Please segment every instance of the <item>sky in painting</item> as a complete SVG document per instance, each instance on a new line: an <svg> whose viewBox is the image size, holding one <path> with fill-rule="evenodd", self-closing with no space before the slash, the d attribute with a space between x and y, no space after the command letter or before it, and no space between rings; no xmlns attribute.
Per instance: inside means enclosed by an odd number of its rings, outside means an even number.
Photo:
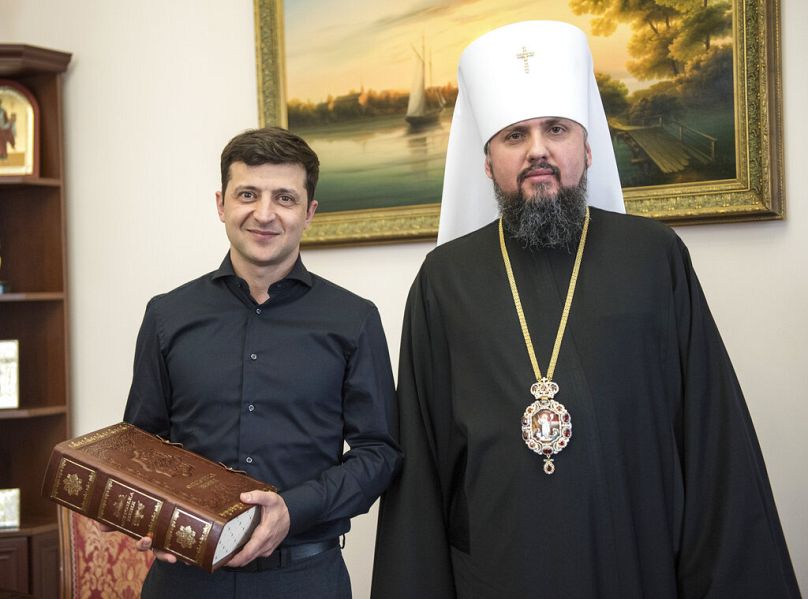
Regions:
<svg viewBox="0 0 808 599"><path fill-rule="evenodd" d="M639 82L633 79L624 66L628 58L626 48L631 30L622 24L611 37L594 37L589 29L591 15L574 16L565 0L399 0L392 2L373 0L285 0L284 5L287 78L287 98L319 102L329 95L338 96L360 88L408 90L416 61L413 47L420 50L422 37L432 58L432 84L439 85L455 81L457 62L464 47L472 40L493 28L521 20L536 19L562 20L578 26L589 35L596 71L607 73L623 81L631 91L648 86L650 82Z"/></svg>

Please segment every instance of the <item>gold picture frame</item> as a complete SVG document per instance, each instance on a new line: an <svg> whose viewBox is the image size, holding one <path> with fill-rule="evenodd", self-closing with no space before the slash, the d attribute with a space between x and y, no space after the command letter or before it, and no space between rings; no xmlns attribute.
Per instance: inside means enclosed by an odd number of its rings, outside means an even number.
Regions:
<svg viewBox="0 0 808 599"><path fill-rule="evenodd" d="M13 80L0 79L0 177L15 177L20 176L37 177L40 171L39 158L39 106L33 94L24 86Z"/></svg>
<svg viewBox="0 0 808 599"><path fill-rule="evenodd" d="M780 19L780 0L731 0L732 72L733 104L730 115L734 133L734 177L629 187L624 187L624 196L628 212L658 219L674 224L780 219L785 216L783 149ZM336 244L393 241L435 237L439 218L439 196L434 203L319 213L303 239L306 244ZM254 0L257 65L259 120L262 125L274 124L287 125L286 64L284 33L284 0ZM533 18L543 18L542 10L537 7ZM330 56L324 55L321 60L328 61ZM587 4L578 0L570 3Z"/></svg>

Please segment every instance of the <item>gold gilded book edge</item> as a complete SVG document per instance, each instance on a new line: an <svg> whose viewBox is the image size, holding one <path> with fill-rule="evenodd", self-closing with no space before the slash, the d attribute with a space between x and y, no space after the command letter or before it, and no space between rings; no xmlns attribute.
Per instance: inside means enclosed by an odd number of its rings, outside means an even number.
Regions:
<svg viewBox="0 0 808 599"><path fill-rule="evenodd" d="M237 514L242 508L245 504L239 502L227 508L218 514L221 518L229 518L229 517Z"/></svg>
<svg viewBox="0 0 808 599"><path fill-rule="evenodd" d="M81 448L120 433L129 428L131 426L125 423L121 423L100 431L88 434L73 440L68 443L68 447L75 449Z"/></svg>

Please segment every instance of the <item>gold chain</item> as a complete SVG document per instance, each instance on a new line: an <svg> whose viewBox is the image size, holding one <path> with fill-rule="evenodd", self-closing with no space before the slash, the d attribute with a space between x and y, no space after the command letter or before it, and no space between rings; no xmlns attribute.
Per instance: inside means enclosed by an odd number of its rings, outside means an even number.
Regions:
<svg viewBox="0 0 808 599"><path fill-rule="evenodd" d="M589 210L587 206L585 218L564 307L549 365L548 366L547 378L552 381L552 379L564 333L568 319L583 254L590 219ZM526 346L537 382L543 378L537 361L521 303L505 242L502 218L499 218L499 234L501 251L516 309Z"/></svg>

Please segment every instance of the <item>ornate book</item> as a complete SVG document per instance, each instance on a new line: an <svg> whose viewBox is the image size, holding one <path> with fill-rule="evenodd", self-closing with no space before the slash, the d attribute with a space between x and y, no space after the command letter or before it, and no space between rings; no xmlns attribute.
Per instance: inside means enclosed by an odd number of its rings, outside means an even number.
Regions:
<svg viewBox="0 0 808 599"><path fill-rule="evenodd" d="M211 572L223 565L245 543L260 520L260 507L240 503L240 493L253 490L276 491L274 487L216 463L126 423L120 423L55 445L43 482L43 496L136 538L151 536L153 547L173 553L180 559Z"/></svg>

